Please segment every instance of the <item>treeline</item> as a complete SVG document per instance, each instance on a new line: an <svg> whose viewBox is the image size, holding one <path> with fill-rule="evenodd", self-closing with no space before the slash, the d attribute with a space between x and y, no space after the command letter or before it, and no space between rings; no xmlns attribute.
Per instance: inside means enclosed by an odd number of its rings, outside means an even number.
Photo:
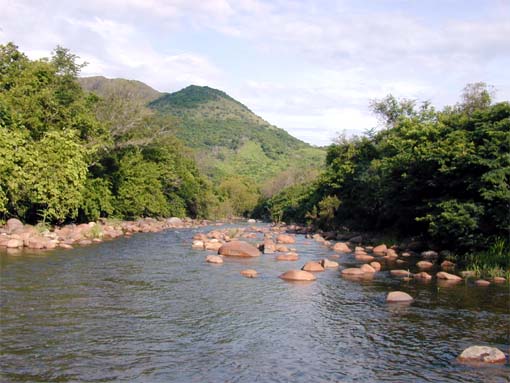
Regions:
<svg viewBox="0 0 510 383"><path fill-rule="evenodd" d="M221 201L222 196L215 193L211 185L199 174L191 152L174 136L172 118L156 115L143 105L120 95L112 94L102 99L92 94L84 92L76 80L83 65L77 62L77 57L65 49L57 47L49 59L31 60L13 44L0 45L0 218L18 217L28 222L44 221L54 223L69 221L88 221L111 216L128 219L143 216L178 216L207 217Z"/></svg>
<svg viewBox="0 0 510 383"><path fill-rule="evenodd" d="M328 150L325 168L316 181L289 187L259 205L258 212L276 221L305 222L327 231L344 226L357 230L389 232L398 237L419 236L443 248L464 252L486 248L498 238L504 241L510 236L510 109L509 102L492 103L491 89L481 82L466 86L461 102L438 111L426 102L420 105L411 100L398 100L392 96L373 102L372 107L384 124L383 130L369 132L361 137L339 138Z"/></svg>

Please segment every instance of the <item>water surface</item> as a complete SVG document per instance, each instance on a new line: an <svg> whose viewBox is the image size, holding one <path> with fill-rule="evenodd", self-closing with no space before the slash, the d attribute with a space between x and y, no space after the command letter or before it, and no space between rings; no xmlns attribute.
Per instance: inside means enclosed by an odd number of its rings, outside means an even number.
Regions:
<svg viewBox="0 0 510 383"><path fill-rule="evenodd" d="M342 382L509 382L510 367L501 366L480 369L458 365L454 360L464 348L475 344L495 346L508 353L510 319L508 286L472 287L465 284L438 287L435 283L402 282L381 271L373 280L349 280L332 270L319 274L317 282L301 284L282 281L277 276L287 270L301 267L306 260L317 259L333 254L330 250L299 236L296 246L301 257L298 262L276 262L271 254L248 260L226 259L222 266L204 263L206 252L190 249L191 237L199 230L180 230L143 234L78 249L19 256L0 254L1 299L0 377L3 382ZM386 293L398 289L410 293L416 300L410 305L390 305L385 302ZM248 279L238 273L244 268L255 268L260 274L260 278ZM339 262L348 266L355 263L351 256L343 256Z"/></svg>

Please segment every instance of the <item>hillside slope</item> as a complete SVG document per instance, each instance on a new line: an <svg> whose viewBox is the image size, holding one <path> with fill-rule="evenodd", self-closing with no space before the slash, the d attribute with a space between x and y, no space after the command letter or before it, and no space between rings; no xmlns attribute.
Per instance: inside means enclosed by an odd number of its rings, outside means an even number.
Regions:
<svg viewBox="0 0 510 383"><path fill-rule="evenodd" d="M144 83L136 80L128 80L119 78L111 79L101 76L94 76L92 77L84 77L78 78L78 80L83 89L87 91L92 92L102 97L105 97L113 93L132 100L137 100L145 104L160 97L162 94Z"/></svg>
<svg viewBox="0 0 510 383"><path fill-rule="evenodd" d="M176 116L181 120L176 134L191 147L197 149L197 157L199 165L205 173L214 179L220 179L234 175L248 177L258 182L264 181L293 166L305 168L320 166L325 155L323 150L312 146L292 136L284 130L271 125L242 104L222 91L216 89L191 85L177 92L164 95L148 104L150 108L164 114Z"/></svg>

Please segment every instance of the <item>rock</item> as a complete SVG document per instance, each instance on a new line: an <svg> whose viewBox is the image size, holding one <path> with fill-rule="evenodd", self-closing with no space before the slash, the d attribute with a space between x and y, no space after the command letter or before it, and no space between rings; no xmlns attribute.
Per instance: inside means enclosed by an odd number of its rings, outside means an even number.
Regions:
<svg viewBox="0 0 510 383"><path fill-rule="evenodd" d="M363 262L370 262L374 260L375 258L373 256L364 254L356 254L355 257L356 260Z"/></svg>
<svg viewBox="0 0 510 383"><path fill-rule="evenodd" d="M416 265L419 269L423 270L427 270L430 269L434 266L433 263L432 263L428 261L418 261Z"/></svg>
<svg viewBox="0 0 510 383"><path fill-rule="evenodd" d="M439 255L438 254L436 251L429 250L421 253L421 256L425 259L434 259L438 258Z"/></svg>
<svg viewBox="0 0 510 383"><path fill-rule="evenodd" d="M219 242L207 241L204 246L205 250L216 251L218 251L223 245L223 243Z"/></svg>
<svg viewBox="0 0 510 383"><path fill-rule="evenodd" d="M288 246L287 248L285 245L279 244L277 245L276 246L276 251L279 252L289 252Z"/></svg>
<svg viewBox="0 0 510 383"><path fill-rule="evenodd" d="M263 253L266 254L271 254L275 252L276 250L276 246L274 242L270 239L265 239L263 245Z"/></svg>
<svg viewBox="0 0 510 383"><path fill-rule="evenodd" d="M11 218L7 220L6 225L7 231L10 233L16 232L17 231L23 229L23 224L19 219L13 218Z"/></svg>
<svg viewBox="0 0 510 383"><path fill-rule="evenodd" d="M349 237L349 242L354 243L362 243L363 241L363 239L361 235L356 235L358 236L354 236L350 238Z"/></svg>
<svg viewBox="0 0 510 383"><path fill-rule="evenodd" d="M319 234L315 234L311 237L316 241L319 242L323 242L326 240Z"/></svg>
<svg viewBox="0 0 510 383"><path fill-rule="evenodd" d="M181 219L177 217L172 217L168 219L167 218L167 223L173 225L182 225L183 223L182 219Z"/></svg>
<svg viewBox="0 0 510 383"><path fill-rule="evenodd" d="M439 272L436 275L437 278L440 279L451 281L461 281L462 279L462 278L456 275L447 273L443 271Z"/></svg>
<svg viewBox="0 0 510 383"><path fill-rule="evenodd" d="M324 271L324 269L320 263L311 261L309 262L307 262L302 268L302 270L312 272L320 272Z"/></svg>
<svg viewBox="0 0 510 383"><path fill-rule="evenodd" d="M290 281L312 281L316 280L316 279L315 275L309 272L301 270L290 270L280 275L279 278Z"/></svg>
<svg viewBox="0 0 510 383"><path fill-rule="evenodd" d="M442 262L440 266L442 270L446 271L447 270L451 270L455 268L455 263L451 262L451 261L446 260Z"/></svg>
<svg viewBox="0 0 510 383"><path fill-rule="evenodd" d="M410 257L411 255L411 253L409 252L404 252L400 255L402 255L402 257Z"/></svg>
<svg viewBox="0 0 510 383"><path fill-rule="evenodd" d="M356 276L357 275L362 275L365 273L359 268L346 268L341 271L341 274L346 275Z"/></svg>
<svg viewBox="0 0 510 383"><path fill-rule="evenodd" d="M479 286L480 287L485 287L490 285L490 282L486 280L485 280L480 279L475 281L475 285Z"/></svg>
<svg viewBox="0 0 510 383"><path fill-rule="evenodd" d="M278 261L297 261L299 258L298 254L294 252L289 252L289 253L277 255L275 259Z"/></svg>
<svg viewBox="0 0 510 383"><path fill-rule="evenodd" d="M370 265L375 271L380 271L381 269L381 264L379 262L373 261L375 262L371 262Z"/></svg>
<svg viewBox="0 0 510 383"><path fill-rule="evenodd" d="M337 244L336 242L332 249L333 251L343 253L350 253L351 251L351 250L346 243L342 242L338 242Z"/></svg>
<svg viewBox="0 0 510 383"><path fill-rule="evenodd" d="M256 220L254 219L248 219L247 223L253 224L251 223L256 223Z"/></svg>
<svg viewBox="0 0 510 383"><path fill-rule="evenodd" d="M394 291L387 294L386 301L389 302L412 302L414 299L408 294L404 292L400 291Z"/></svg>
<svg viewBox="0 0 510 383"><path fill-rule="evenodd" d="M373 267L367 264L363 264L360 268L360 270L364 273L375 273L376 271Z"/></svg>
<svg viewBox="0 0 510 383"><path fill-rule="evenodd" d="M253 257L260 256L259 250L254 246L248 243L240 241L232 241L222 245L218 250L218 254L226 256L245 257Z"/></svg>
<svg viewBox="0 0 510 383"><path fill-rule="evenodd" d="M505 283L506 281L507 280L503 277L494 277L493 279L494 283Z"/></svg>
<svg viewBox="0 0 510 383"><path fill-rule="evenodd" d="M395 270L391 270L390 273L392 276L401 277L408 277L410 276L410 272L406 270L401 269L397 269Z"/></svg>
<svg viewBox="0 0 510 383"><path fill-rule="evenodd" d="M472 363L477 364L481 363L494 364L506 364L506 357L504 353L498 349L493 347L481 346L471 346L464 350L460 355L457 360L462 363L466 363L468 364Z"/></svg>
<svg viewBox="0 0 510 383"><path fill-rule="evenodd" d="M256 270L251 269L241 270L240 274L248 278L256 278L258 274Z"/></svg>
<svg viewBox="0 0 510 383"><path fill-rule="evenodd" d="M19 248L23 247L24 243L23 240L14 238L9 240L6 243L6 247L9 249Z"/></svg>
<svg viewBox="0 0 510 383"><path fill-rule="evenodd" d="M276 237L276 242L280 244L291 244L295 243L295 239L294 236L286 234L281 234Z"/></svg>
<svg viewBox="0 0 510 383"><path fill-rule="evenodd" d="M211 263L217 264L221 264L223 263L223 259L221 256L215 255L208 255L206 258L206 262Z"/></svg>
<svg viewBox="0 0 510 383"><path fill-rule="evenodd" d="M326 269L327 268L335 268L339 267L339 263L337 262L326 259L322 259L321 262L322 267Z"/></svg>
<svg viewBox="0 0 510 383"><path fill-rule="evenodd" d="M394 259L398 257L398 255L395 250L390 248L391 249L387 249L386 254L384 257L385 258Z"/></svg>
<svg viewBox="0 0 510 383"><path fill-rule="evenodd" d="M193 240L192 245L192 249L199 249L203 250L205 247L204 242L201 240Z"/></svg>
<svg viewBox="0 0 510 383"><path fill-rule="evenodd" d="M427 280L431 280L432 278L432 276L426 272L424 271L422 272L420 272L414 275L414 278L418 279Z"/></svg>
<svg viewBox="0 0 510 383"><path fill-rule="evenodd" d="M68 244L62 243L60 243L59 246L60 248L67 249L73 249L73 246Z"/></svg>
<svg viewBox="0 0 510 383"><path fill-rule="evenodd" d="M373 249L373 253L380 254L386 254L387 250L388 250L386 245L384 244L380 244L382 245L375 246Z"/></svg>

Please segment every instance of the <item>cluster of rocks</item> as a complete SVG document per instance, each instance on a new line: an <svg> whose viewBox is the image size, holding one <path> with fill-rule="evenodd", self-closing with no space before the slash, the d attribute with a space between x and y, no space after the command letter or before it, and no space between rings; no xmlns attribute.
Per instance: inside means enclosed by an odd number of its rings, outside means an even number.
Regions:
<svg viewBox="0 0 510 383"><path fill-rule="evenodd" d="M387 266L406 263L403 259L413 256L418 256L422 259L414 264L419 271L413 274L409 270L399 269L390 269L390 276L407 279L432 280L431 270L438 270L435 277L439 280L450 281L454 283L463 280L460 276L446 272L455 270L455 264L449 261L444 261L438 265L438 254L433 251L426 251L418 255L406 252L399 254L397 248L389 248L384 244L373 247L369 246L356 246L351 250L351 243L341 242L332 243L321 235L316 234L307 236L329 248L335 253L329 258L339 258L339 254L354 254L354 258L363 264L358 267L345 268L340 272L344 276L359 277L370 276L380 271L383 263ZM218 255L206 255L206 263L221 264L224 257L257 257L263 254L281 253L275 256L275 261L298 261L299 257L295 249L286 247L295 243L295 236L287 233L282 233L282 227L251 227L246 229L214 230L206 234L202 233L194 235L192 247L198 249L215 251ZM278 277L284 280L294 282L312 282L317 280L317 273L323 272L327 269L335 269L340 266L338 262L326 258L319 261L307 261L300 270L296 269L288 270ZM463 351L457 359L460 363L473 364L495 364L506 363L506 355L497 348L482 346L472 346ZM410 303L415 299L404 291L392 291L387 294L386 303ZM261 232L264 236L263 241L256 246L241 239L256 238ZM240 274L248 278L254 278L258 276L257 271L252 269L241 270ZM499 278L494 281L501 282L506 280Z"/></svg>
<svg viewBox="0 0 510 383"><path fill-rule="evenodd" d="M150 218L140 219L136 221L114 221L104 220L76 225L72 224L50 229L43 226L24 225L20 220L12 218L7 221L5 226L0 228L0 248L5 248L11 253L15 253L24 248L35 250L49 250L57 248L70 249L77 245L84 246L124 236L129 236L135 233L159 232L167 229L184 228L207 225L206 221L198 222L188 219L183 220L176 217L159 220Z"/></svg>

